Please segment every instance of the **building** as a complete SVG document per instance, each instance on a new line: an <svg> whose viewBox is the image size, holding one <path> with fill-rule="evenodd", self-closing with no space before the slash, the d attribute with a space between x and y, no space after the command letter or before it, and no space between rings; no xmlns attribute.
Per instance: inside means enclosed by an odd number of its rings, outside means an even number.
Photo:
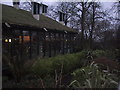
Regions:
<svg viewBox="0 0 120 90"><path fill-rule="evenodd" d="M12 57L19 55L20 57L24 57L26 59L31 59L37 57L37 56L42 57L49 57L54 56L59 54L72 53L75 51L75 37L77 33L77 31L70 28L48 17L44 14L47 12L47 7L46 5L33 2L32 5L32 13L21 9L19 9L19 3L13 3L14 7L5 5L2 5L2 34L3 42L2 40L3 50L3 54L8 55L8 54Z"/></svg>

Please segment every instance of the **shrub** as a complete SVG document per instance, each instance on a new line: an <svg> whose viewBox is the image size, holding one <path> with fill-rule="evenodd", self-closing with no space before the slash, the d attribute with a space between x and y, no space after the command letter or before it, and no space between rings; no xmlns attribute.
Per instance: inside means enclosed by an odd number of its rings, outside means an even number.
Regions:
<svg viewBox="0 0 120 90"><path fill-rule="evenodd" d="M83 64L85 56L84 54L85 54L84 52L80 52L80 53L71 54L61 55L55 57L42 59L40 61L40 59L36 61L36 64L35 62L31 69L32 73L33 73L37 75L41 75L39 76L43 77L48 74L54 75L56 69L58 72L59 72L61 68L61 67L63 63L63 74L65 74L70 72L76 69L77 68L79 68L83 66Z"/></svg>
<svg viewBox="0 0 120 90"><path fill-rule="evenodd" d="M117 49L113 50L96 50L92 52L94 58L105 57L109 58L110 59L115 59L113 60L118 59L119 55L119 50Z"/></svg>
<svg viewBox="0 0 120 90"><path fill-rule="evenodd" d="M95 58L98 57L102 57L106 55L106 52L103 50L96 50L92 52L92 53Z"/></svg>
<svg viewBox="0 0 120 90"><path fill-rule="evenodd" d="M106 51L105 56L110 58L111 59L118 59L119 55L119 53L118 49L114 49L116 50L106 50L105 53Z"/></svg>
<svg viewBox="0 0 120 90"><path fill-rule="evenodd" d="M32 72L36 75L40 75L42 78L45 74L46 75L50 73L50 71L52 71L51 65L52 67L52 61L49 59L44 59L42 60L35 61L37 62L33 64L35 65L33 65L31 71L32 69Z"/></svg>
<svg viewBox="0 0 120 90"><path fill-rule="evenodd" d="M24 75L25 75L28 70L26 69L24 65L25 65L26 61L26 55L28 54L26 46L23 45L22 47L23 51L22 49L22 55L21 54L21 50L20 49L22 48L18 48L20 47L18 43L14 45L15 51L14 49L14 54L12 53L14 55L11 55L11 53L6 51L5 53L4 51L2 56L4 57L2 58L3 64L3 75L6 75L11 78L14 77L14 78L17 82L21 82L20 81ZM13 44L15 43L11 43L11 45ZM5 67L5 71L4 69Z"/></svg>

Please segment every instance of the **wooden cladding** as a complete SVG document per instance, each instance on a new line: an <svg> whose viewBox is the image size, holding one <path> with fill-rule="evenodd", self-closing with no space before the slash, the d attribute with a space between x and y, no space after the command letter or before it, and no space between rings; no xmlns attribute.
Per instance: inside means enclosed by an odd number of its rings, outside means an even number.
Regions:
<svg viewBox="0 0 120 90"><path fill-rule="evenodd" d="M34 58L38 56L41 57L50 57L55 56L61 54L72 53L74 51L75 47L75 42L74 38L75 34L71 33L65 33L49 32L45 31L43 32L35 31L29 30L31 31L19 30L14 30L13 29L14 33L10 33L13 35L7 36L7 37L12 39L13 40L12 44L13 43L11 47L6 47L5 45L9 44L4 42L5 49L6 48L11 48L8 50L11 50L15 49L13 50L20 48L21 58L23 54L24 55L23 49L24 47L27 51L27 52L25 57L29 59L30 59ZM3 32L4 34L8 32L7 31L8 30L3 30ZM15 48L13 47L17 45L18 45L18 48ZM14 56L14 54L17 54L15 53L11 54ZM13 37L10 36L14 35L13 36ZM17 41L14 40L18 39L17 40ZM5 33L4 31L5 31L6 31ZM14 51L10 51L12 52Z"/></svg>

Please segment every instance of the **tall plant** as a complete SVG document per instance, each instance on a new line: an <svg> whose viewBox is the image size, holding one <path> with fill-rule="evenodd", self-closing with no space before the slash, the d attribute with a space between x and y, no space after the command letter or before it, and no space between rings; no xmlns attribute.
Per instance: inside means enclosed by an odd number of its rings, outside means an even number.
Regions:
<svg viewBox="0 0 120 90"><path fill-rule="evenodd" d="M72 73L73 77L73 81L70 83L69 87L71 86L75 88L77 87L78 88L114 88L118 86L118 78L113 74L109 73L109 71L105 70L101 70L103 71L99 70L99 69L97 64L91 63L92 64L86 67L80 68L82 69L78 69Z"/></svg>

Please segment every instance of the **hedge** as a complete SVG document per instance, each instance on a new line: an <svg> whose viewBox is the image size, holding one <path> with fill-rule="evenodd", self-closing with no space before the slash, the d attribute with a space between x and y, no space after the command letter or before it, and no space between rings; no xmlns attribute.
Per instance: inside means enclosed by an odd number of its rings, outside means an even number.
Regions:
<svg viewBox="0 0 120 90"><path fill-rule="evenodd" d="M52 75L55 74L55 70L59 71L58 72L62 69L61 68L63 64L63 74L65 74L74 70L77 68L79 68L83 66L84 62L85 55L86 55L84 51L83 52L72 54L60 55L55 57L40 59L35 62L31 68L32 73L36 74L34 75L40 75L38 76L43 77L48 74Z"/></svg>
<svg viewBox="0 0 120 90"><path fill-rule="evenodd" d="M59 73L60 71L63 63L63 74L65 74L71 72L77 68L81 68L85 63L87 59L87 55L89 50L84 50L78 53L71 54L61 55L49 58L45 58L37 60L31 68L30 70L32 70L30 71L36 75L40 75L38 76L43 77L48 74L53 75L55 75L55 71L56 69ZM96 50L92 51L92 54L94 59L99 57L106 56L106 54L109 54L105 51L101 50Z"/></svg>

